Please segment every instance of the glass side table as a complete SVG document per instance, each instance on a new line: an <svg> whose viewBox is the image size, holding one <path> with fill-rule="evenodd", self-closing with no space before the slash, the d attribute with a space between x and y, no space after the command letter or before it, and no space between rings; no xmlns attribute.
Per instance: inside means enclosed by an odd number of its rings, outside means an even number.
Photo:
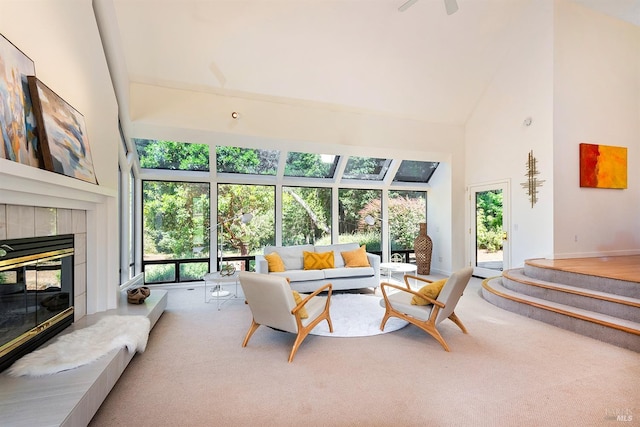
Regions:
<svg viewBox="0 0 640 427"><path fill-rule="evenodd" d="M231 275L221 275L220 272L213 272L204 275L203 280L205 281L204 292L204 297L205 303L209 303L213 301L217 301L217 309L220 310L222 305L228 300L237 298L238 282L238 271ZM225 286L233 286L233 292L224 289Z"/></svg>
<svg viewBox="0 0 640 427"><path fill-rule="evenodd" d="M380 266L381 270L385 270L387 275L387 280L391 282L392 278L393 273L412 274L416 274L417 270L417 266L414 264L395 262L391 262L389 263L381 263Z"/></svg>

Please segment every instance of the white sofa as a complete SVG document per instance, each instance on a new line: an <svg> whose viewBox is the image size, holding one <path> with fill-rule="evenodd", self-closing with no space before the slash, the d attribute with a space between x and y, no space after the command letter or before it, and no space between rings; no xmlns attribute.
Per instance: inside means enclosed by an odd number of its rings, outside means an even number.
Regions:
<svg viewBox="0 0 640 427"><path fill-rule="evenodd" d="M285 272L269 272L267 260L261 255L256 255L255 271L259 273L279 275L290 279L292 289L301 292L310 292L327 283L331 283L334 290L340 290L378 287L380 282L380 256L367 252L367 257L370 267L346 267L341 252L356 250L361 246L356 243L345 243L332 245L315 246L310 244L306 245L284 246L266 246L263 251L264 256L276 251L284 263ZM334 268L318 270L304 270L303 251L314 252L334 251Z"/></svg>

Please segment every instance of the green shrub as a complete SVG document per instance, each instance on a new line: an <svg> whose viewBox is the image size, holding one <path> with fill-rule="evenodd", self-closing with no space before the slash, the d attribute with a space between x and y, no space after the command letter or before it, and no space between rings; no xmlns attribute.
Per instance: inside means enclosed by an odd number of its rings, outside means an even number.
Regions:
<svg viewBox="0 0 640 427"><path fill-rule="evenodd" d="M503 245L502 232L501 230L485 230L481 233L478 233L478 247L481 249L485 249L489 252L495 252L502 249Z"/></svg>
<svg viewBox="0 0 640 427"><path fill-rule="evenodd" d="M163 264L159 265L147 265L145 269L145 283L166 282L175 280L175 269L173 264Z"/></svg>
<svg viewBox="0 0 640 427"><path fill-rule="evenodd" d="M364 231L362 232L357 232L352 234L342 235L340 237L340 243L357 243L360 245L365 245L368 252L380 252L380 235L374 231Z"/></svg>
<svg viewBox="0 0 640 427"><path fill-rule="evenodd" d="M414 242L419 230L419 224L425 221L425 216L426 208L424 199L418 199L407 197L393 197L389 199L389 224L392 250L402 250L413 249ZM368 203L359 213L360 217L363 218L368 215L374 218L380 218L380 199L375 199ZM371 242L371 247L367 244L367 248L371 250L380 251L380 236L382 224L378 219L374 224L367 229L371 231L376 242ZM374 245L378 249L373 249Z"/></svg>
<svg viewBox="0 0 640 427"><path fill-rule="evenodd" d="M182 281L191 280L200 280L204 275L208 273L208 264L205 262L201 263L199 262L197 263L187 263L181 264L181 271L180 278Z"/></svg>
<svg viewBox="0 0 640 427"><path fill-rule="evenodd" d="M479 249L485 249L490 252L495 252L502 249L503 245L502 216L502 193L497 191L488 191L479 194L477 204L478 202L476 224L477 222L477 244Z"/></svg>
<svg viewBox="0 0 640 427"><path fill-rule="evenodd" d="M477 245L479 249L485 249L489 252L495 252L502 249L503 245L503 241L502 237L503 233L501 227L494 226L490 229L487 228L485 220L483 222L484 216L483 210L478 212L477 237Z"/></svg>

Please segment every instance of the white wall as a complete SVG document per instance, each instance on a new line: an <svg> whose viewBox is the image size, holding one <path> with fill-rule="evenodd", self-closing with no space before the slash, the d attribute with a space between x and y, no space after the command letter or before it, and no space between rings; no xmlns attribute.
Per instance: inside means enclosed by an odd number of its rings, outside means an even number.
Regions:
<svg viewBox="0 0 640 427"><path fill-rule="evenodd" d="M553 185L554 181L552 128L553 52L553 13L552 0L534 1L521 17L512 23L511 34L512 45L501 66L467 123L466 130L466 182L468 186L500 181L510 182L510 225L509 236L511 267L521 267L525 259L546 256L552 253L553 219ZM539 179L545 180L538 194L539 201L532 207L526 192L520 184L526 182L526 163L528 154L531 150L538 161ZM532 118L532 126L526 126L522 123L528 117ZM465 209L472 210L467 204Z"/></svg>
<svg viewBox="0 0 640 427"><path fill-rule="evenodd" d="M421 152L424 159L434 160L431 156L449 156L452 145L461 144L462 127L453 125L433 124L404 118L344 109L334 106L290 100L275 101L226 96L217 94L167 88L136 83L130 85L131 111L135 134L153 132L154 128L174 128L201 131L204 139L212 132L234 135L245 135L276 140L287 140L352 147L395 149ZM232 110L240 113L238 121L231 118Z"/></svg>
<svg viewBox="0 0 640 427"><path fill-rule="evenodd" d="M427 234L431 237L433 244L431 267L431 273L439 273L447 275L460 268L464 265L464 222L463 209L453 209L453 205L464 204L458 201L460 195L464 196L463 187L464 183L462 174L454 174L451 166L452 162L446 162L440 164L431 178L432 189L429 193L428 200ZM458 157L458 161L453 163L463 164L464 155L461 148L452 158ZM452 241L461 242L452 246ZM456 201L452 204L452 194Z"/></svg>
<svg viewBox="0 0 640 427"><path fill-rule="evenodd" d="M555 19L554 159L554 257L566 257L634 254L640 253L640 131L640 28L566 1L557 1ZM579 146L581 142L628 147L628 188L623 190L579 188Z"/></svg>
<svg viewBox="0 0 640 427"><path fill-rule="evenodd" d="M100 185L110 188L117 188L117 151L117 106L94 17L90 0L58 0L54 1L38 0L0 0L0 32L35 62L36 76L77 110L84 115L97 178Z"/></svg>
<svg viewBox="0 0 640 427"><path fill-rule="evenodd" d="M114 307L117 303L118 275L117 245L118 228L116 203L117 181L117 149L120 142L117 123L117 106L109 75L90 0L0 0L0 32L35 62L36 76L83 115L86 122L96 175L100 185L96 186L75 179L0 159L0 203L79 209L87 210L87 313Z"/></svg>

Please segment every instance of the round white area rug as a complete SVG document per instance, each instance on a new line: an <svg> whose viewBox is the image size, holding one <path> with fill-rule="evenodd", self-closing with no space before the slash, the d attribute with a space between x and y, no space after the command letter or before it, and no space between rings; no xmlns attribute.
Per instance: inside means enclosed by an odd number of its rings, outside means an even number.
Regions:
<svg viewBox="0 0 640 427"><path fill-rule="evenodd" d="M328 323L324 321L317 325L309 334L334 337L358 337L375 335L395 331L402 328L408 324L406 321L393 317L388 320L383 331L380 330L380 324L385 312L384 308L380 306L381 297L377 296L357 294L332 294L331 299L330 313L334 332L329 332Z"/></svg>

